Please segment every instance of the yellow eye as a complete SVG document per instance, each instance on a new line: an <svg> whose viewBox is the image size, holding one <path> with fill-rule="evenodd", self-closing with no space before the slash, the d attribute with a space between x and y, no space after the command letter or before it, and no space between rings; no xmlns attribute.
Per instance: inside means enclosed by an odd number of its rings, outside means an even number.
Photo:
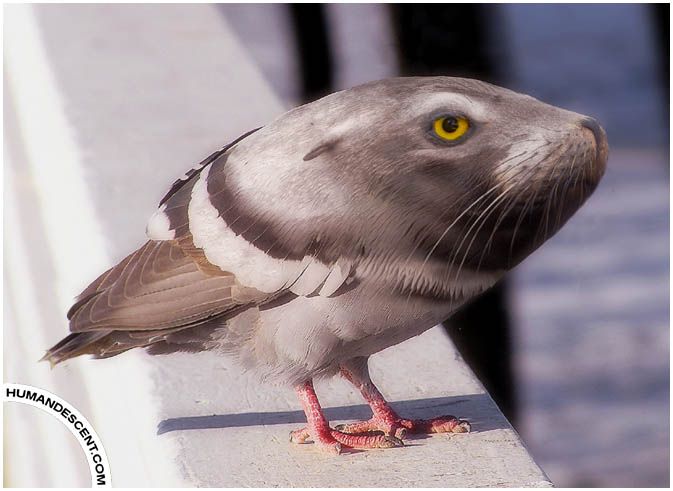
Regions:
<svg viewBox="0 0 673 491"><path fill-rule="evenodd" d="M445 140L454 141L461 137L466 133L470 126L468 121L465 117L451 116L443 116L434 120L433 125L433 129L436 135Z"/></svg>

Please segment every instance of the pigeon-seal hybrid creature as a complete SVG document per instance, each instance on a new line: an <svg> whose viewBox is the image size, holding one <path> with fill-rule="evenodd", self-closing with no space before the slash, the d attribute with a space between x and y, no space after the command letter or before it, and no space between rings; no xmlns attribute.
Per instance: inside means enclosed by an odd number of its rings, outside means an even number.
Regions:
<svg viewBox="0 0 673 491"><path fill-rule="evenodd" d="M366 448L398 446L407 432L466 432L470 424L451 415L424 421L403 419L391 409L368 375L368 356L426 331L491 286L567 222L596 187L606 167L607 136L595 120L480 81L448 77L390 78L346 90L296 108L214 153L173 184L146 228L149 241L86 287L68 313L71 333L44 355L53 364L87 353L103 359L140 346L152 354L212 350L234 357L266 380L295 387L309 425L291 434L294 443L313 441L324 450L338 453L345 447ZM331 428L323 414L311 380L341 373L361 391L374 413L370 421Z"/></svg>

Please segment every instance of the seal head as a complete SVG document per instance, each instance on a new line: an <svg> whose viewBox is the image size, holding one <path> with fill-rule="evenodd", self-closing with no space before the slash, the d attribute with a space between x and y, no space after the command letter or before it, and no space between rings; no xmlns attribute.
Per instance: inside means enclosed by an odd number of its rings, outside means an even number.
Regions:
<svg viewBox="0 0 673 491"><path fill-rule="evenodd" d="M308 250L326 264L347 256L351 262L367 265L389 263L386 268L371 267L403 288L433 294L446 293L475 273L484 272L497 276L513 267L553 234L569 219L595 188L605 169L608 151L606 134L594 119L543 103L526 95L476 80L446 77L410 77L375 82L343 91L290 111L234 147L227 162L227 185L239 199L234 216L253 215L256 226L238 231L276 257L303 257Z"/></svg>

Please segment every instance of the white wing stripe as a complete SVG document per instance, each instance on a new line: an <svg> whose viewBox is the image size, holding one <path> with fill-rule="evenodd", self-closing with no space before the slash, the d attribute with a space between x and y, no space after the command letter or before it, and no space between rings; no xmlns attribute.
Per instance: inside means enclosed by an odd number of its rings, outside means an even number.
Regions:
<svg viewBox="0 0 673 491"><path fill-rule="evenodd" d="M301 275L290 288L290 291L301 296L306 296L315 292L324 282L330 273L329 268L314 258L307 255L302 262L306 266Z"/></svg>
<svg viewBox="0 0 673 491"><path fill-rule="evenodd" d="M337 262L333 267L319 292L319 295L327 297L336 292L348 278L350 272L350 268L340 264Z"/></svg>
<svg viewBox="0 0 673 491"><path fill-rule="evenodd" d="M302 270L302 261L276 259L269 256L229 229L210 202L207 187L206 174L202 173L194 185L188 211L189 225L195 246L202 249L208 261L225 271L231 272L242 285L267 293L271 293L279 290L296 279Z"/></svg>
<svg viewBox="0 0 673 491"><path fill-rule="evenodd" d="M166 204L164 204L155 212L149 220L146 229L146 234L150 240L173 240L175 237L175 231L171 229L170 220L168 216L165 212Z"/></svg>

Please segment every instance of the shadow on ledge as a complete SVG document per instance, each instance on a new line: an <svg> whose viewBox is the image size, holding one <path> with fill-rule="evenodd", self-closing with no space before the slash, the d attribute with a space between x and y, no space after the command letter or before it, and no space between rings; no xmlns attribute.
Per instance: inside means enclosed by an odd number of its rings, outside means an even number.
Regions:
<svg viewBox="0 0 673 491"><path fill-rule="evenodd" d="M471 423L473 432L482 432L497 429L509 429L510 425L487 394L473 394L469 395L420 399L394 402L390 404L402 417L415 418L429 418L449 414L466 419ZM170 418L160 422L157 431L158 435L175 431L207 429L218 429L236 427L287 424L305 424L306 420L303 410L295 411L265 412L253 412L232 414ZM339 407L331 407L323 409L329 421L353 420L365 420L371 418L371 410L366 404Z"/></svg>

